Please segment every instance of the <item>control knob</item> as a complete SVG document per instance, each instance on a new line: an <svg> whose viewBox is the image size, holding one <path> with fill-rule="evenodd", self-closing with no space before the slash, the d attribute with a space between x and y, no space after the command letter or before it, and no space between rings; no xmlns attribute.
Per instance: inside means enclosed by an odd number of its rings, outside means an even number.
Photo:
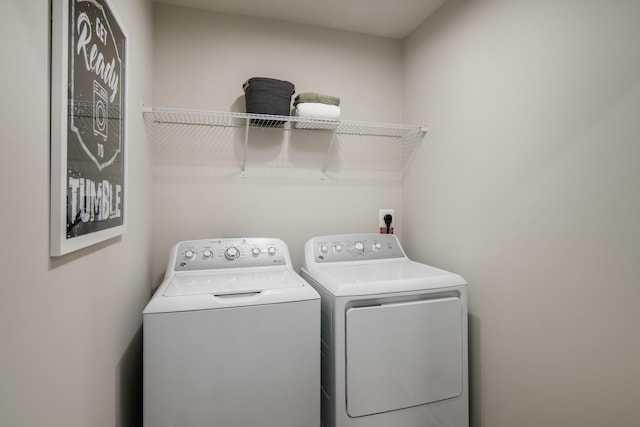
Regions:
<svg viewBox="0 0 640 427"><path fill-rule="evenodd" d="M254 247L252 250L252 255L255 257L259 256L261 252L261 251L258 247Z"/></svg>
<svg viewBox="0 0 640 427"><path fill-rule="evenodd" d="M364 251L364 244L360 241L358 241L353 244L353 248L356 252L361 253L365 252Z"/></svg>
<svg viewBox="0 0 640 427"><path fill-rule="evenodd" d="M268 248L268 254L272 256L276 254L276 248L272 246Z"/></svg>
<svg viewBox="0 0 640 427"><path fill-rule="evenodd" d="M203 258L205 259L209 259L213 257L213 252L211 250L207 249L208 250L203 251Z"/></svg>
<svg viewBox="0 0 640 427"><path fill-rule="evenodd" d="M195 258L196 254L193 250L186 250L184 254L184 258L188 260L192 260Z"/></svg>
<svg viewBox="0 0 640 427"><path fill-rule="evenodd" d="M224 255L226 259L232 261L232 260L236 260L239 256L240 255L240 251L235 247L231 246L224 251Z"/></svg>

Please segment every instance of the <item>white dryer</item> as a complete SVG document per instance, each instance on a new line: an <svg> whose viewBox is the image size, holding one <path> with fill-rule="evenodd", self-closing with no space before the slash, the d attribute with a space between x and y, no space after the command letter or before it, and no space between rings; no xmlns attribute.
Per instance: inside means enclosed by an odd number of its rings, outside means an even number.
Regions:
<svg viewBox="0 0 640 427"><path fill-rule="evenodd" d="M467 300L466 283L461 276L410 260L394 235L360 234L315 237L306 243L304 265L300 274L320 293L322 302L321 344L322 348L321 404L321 419L324 427L464 427L469 426L468 415Z"/></svg>
<svg viewBox="0 0 640 427"><path fill-rule="evenodd" d="M282 240L270 238L240 238L236 239L209 239L180 242L172 248L165 278L144 310L143 319L144 427L256 426L267 427L318 427L320 415L320 358L318 348L320 337L320 299L318 293L293 270L287 246Z"/></svg>

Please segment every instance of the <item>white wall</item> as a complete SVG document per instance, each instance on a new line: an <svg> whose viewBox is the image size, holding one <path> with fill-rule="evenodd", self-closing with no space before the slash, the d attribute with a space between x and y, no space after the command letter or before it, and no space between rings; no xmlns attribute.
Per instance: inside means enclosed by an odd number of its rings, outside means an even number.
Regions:
<svg viewBox="0 0 640 427"><path fill-rule="evenodd" d="M5 1L0 3L0 51L2 62L0 117L0 191L3 209L0 227L2 243L0 294L0 425L26 427L58 426L63 427L140 426L141 382L141 312L148 298L151 285L150 257L151 231L151 174L139 104L151 96L152 10L150 1L110 1L121 17L129 33L129 111L127 117L129 129L128 232L122 237L54 260L49 254L49 0Z"/></svg>
<svg viewBox="0 0 640 427"><path fill-rule="evenodd" d="M341 97L342 119L370 121L399 122L402 118L402 44L398 41L284 23L219 14L157 4L155 10L154 93L157 106L224 111L245 111L244 96L241 86L246 79L256 76L277 78L294 82L297 92L321 92ZM169 248L179 240L211 237L264 236L281 237L288 243L296 267L301 264L303 243L315 235L356 232L377 232L378 208L394 208L401 228L401 187L399 183L344 182L339 180L319 180L319 167L312 179L290 178L286 171L266 179L234 176L226 179L158 179L154 186L154 278L157 284L164 270ZM251 141L251 148L270 146L280 150L280 141L263 140L257 132L257 139ZM323 153L299 149L294 154L314 160L322 159ZM185 165L184 172L193 166Z"/></svg>
<svg viewBox="0 0 640 427"><path fill-rule="evenodd" d="M470 284L472 420L475 427L604 426L639 426L638 404L640 345L640 289L637 270L640 257L640 142L637 131L640 114L640 3L636 1L449 1L405 42L405 111L408 122L428 121L432 129L407 178L403 199L404 240L412 257L462 273Z"/></svg>

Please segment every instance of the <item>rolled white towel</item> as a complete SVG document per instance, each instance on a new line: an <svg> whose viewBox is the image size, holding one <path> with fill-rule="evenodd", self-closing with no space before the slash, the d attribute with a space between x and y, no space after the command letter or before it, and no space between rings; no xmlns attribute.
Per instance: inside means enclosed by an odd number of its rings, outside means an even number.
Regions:
<svg viewBox="0 0 640 427"><path fill-rule="evenodd" d="M326 120L339 120L341 111L339 106L320 103L297 103L295 113L297 117L312 118ZM294 125L298 128L319 128L326 127L326 124L308 123L304 123L298 122Z"/></svg>
<svg viewBox="0 0 640 427"><path fill-rule="evenodd" d="M299 103L296 107L296 115L300 117L315 118L328 119L333 120L337 120L340 118L341 110L339 106L332 105L320 103Z"/></svg>

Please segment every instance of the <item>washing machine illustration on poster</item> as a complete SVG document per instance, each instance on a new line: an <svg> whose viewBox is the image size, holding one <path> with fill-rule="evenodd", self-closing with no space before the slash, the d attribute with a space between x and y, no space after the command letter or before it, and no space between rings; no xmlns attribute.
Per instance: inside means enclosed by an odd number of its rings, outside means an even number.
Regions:
<svg viewBox="0 0 640 427"><path fill-rule="evenodd" d="M101 136L105 142L107 141L109 114L109 104L107 91L95 79L93 82L93 126L94 136ZM98 151L98 157L104 157L104 149Z"/></svg>

